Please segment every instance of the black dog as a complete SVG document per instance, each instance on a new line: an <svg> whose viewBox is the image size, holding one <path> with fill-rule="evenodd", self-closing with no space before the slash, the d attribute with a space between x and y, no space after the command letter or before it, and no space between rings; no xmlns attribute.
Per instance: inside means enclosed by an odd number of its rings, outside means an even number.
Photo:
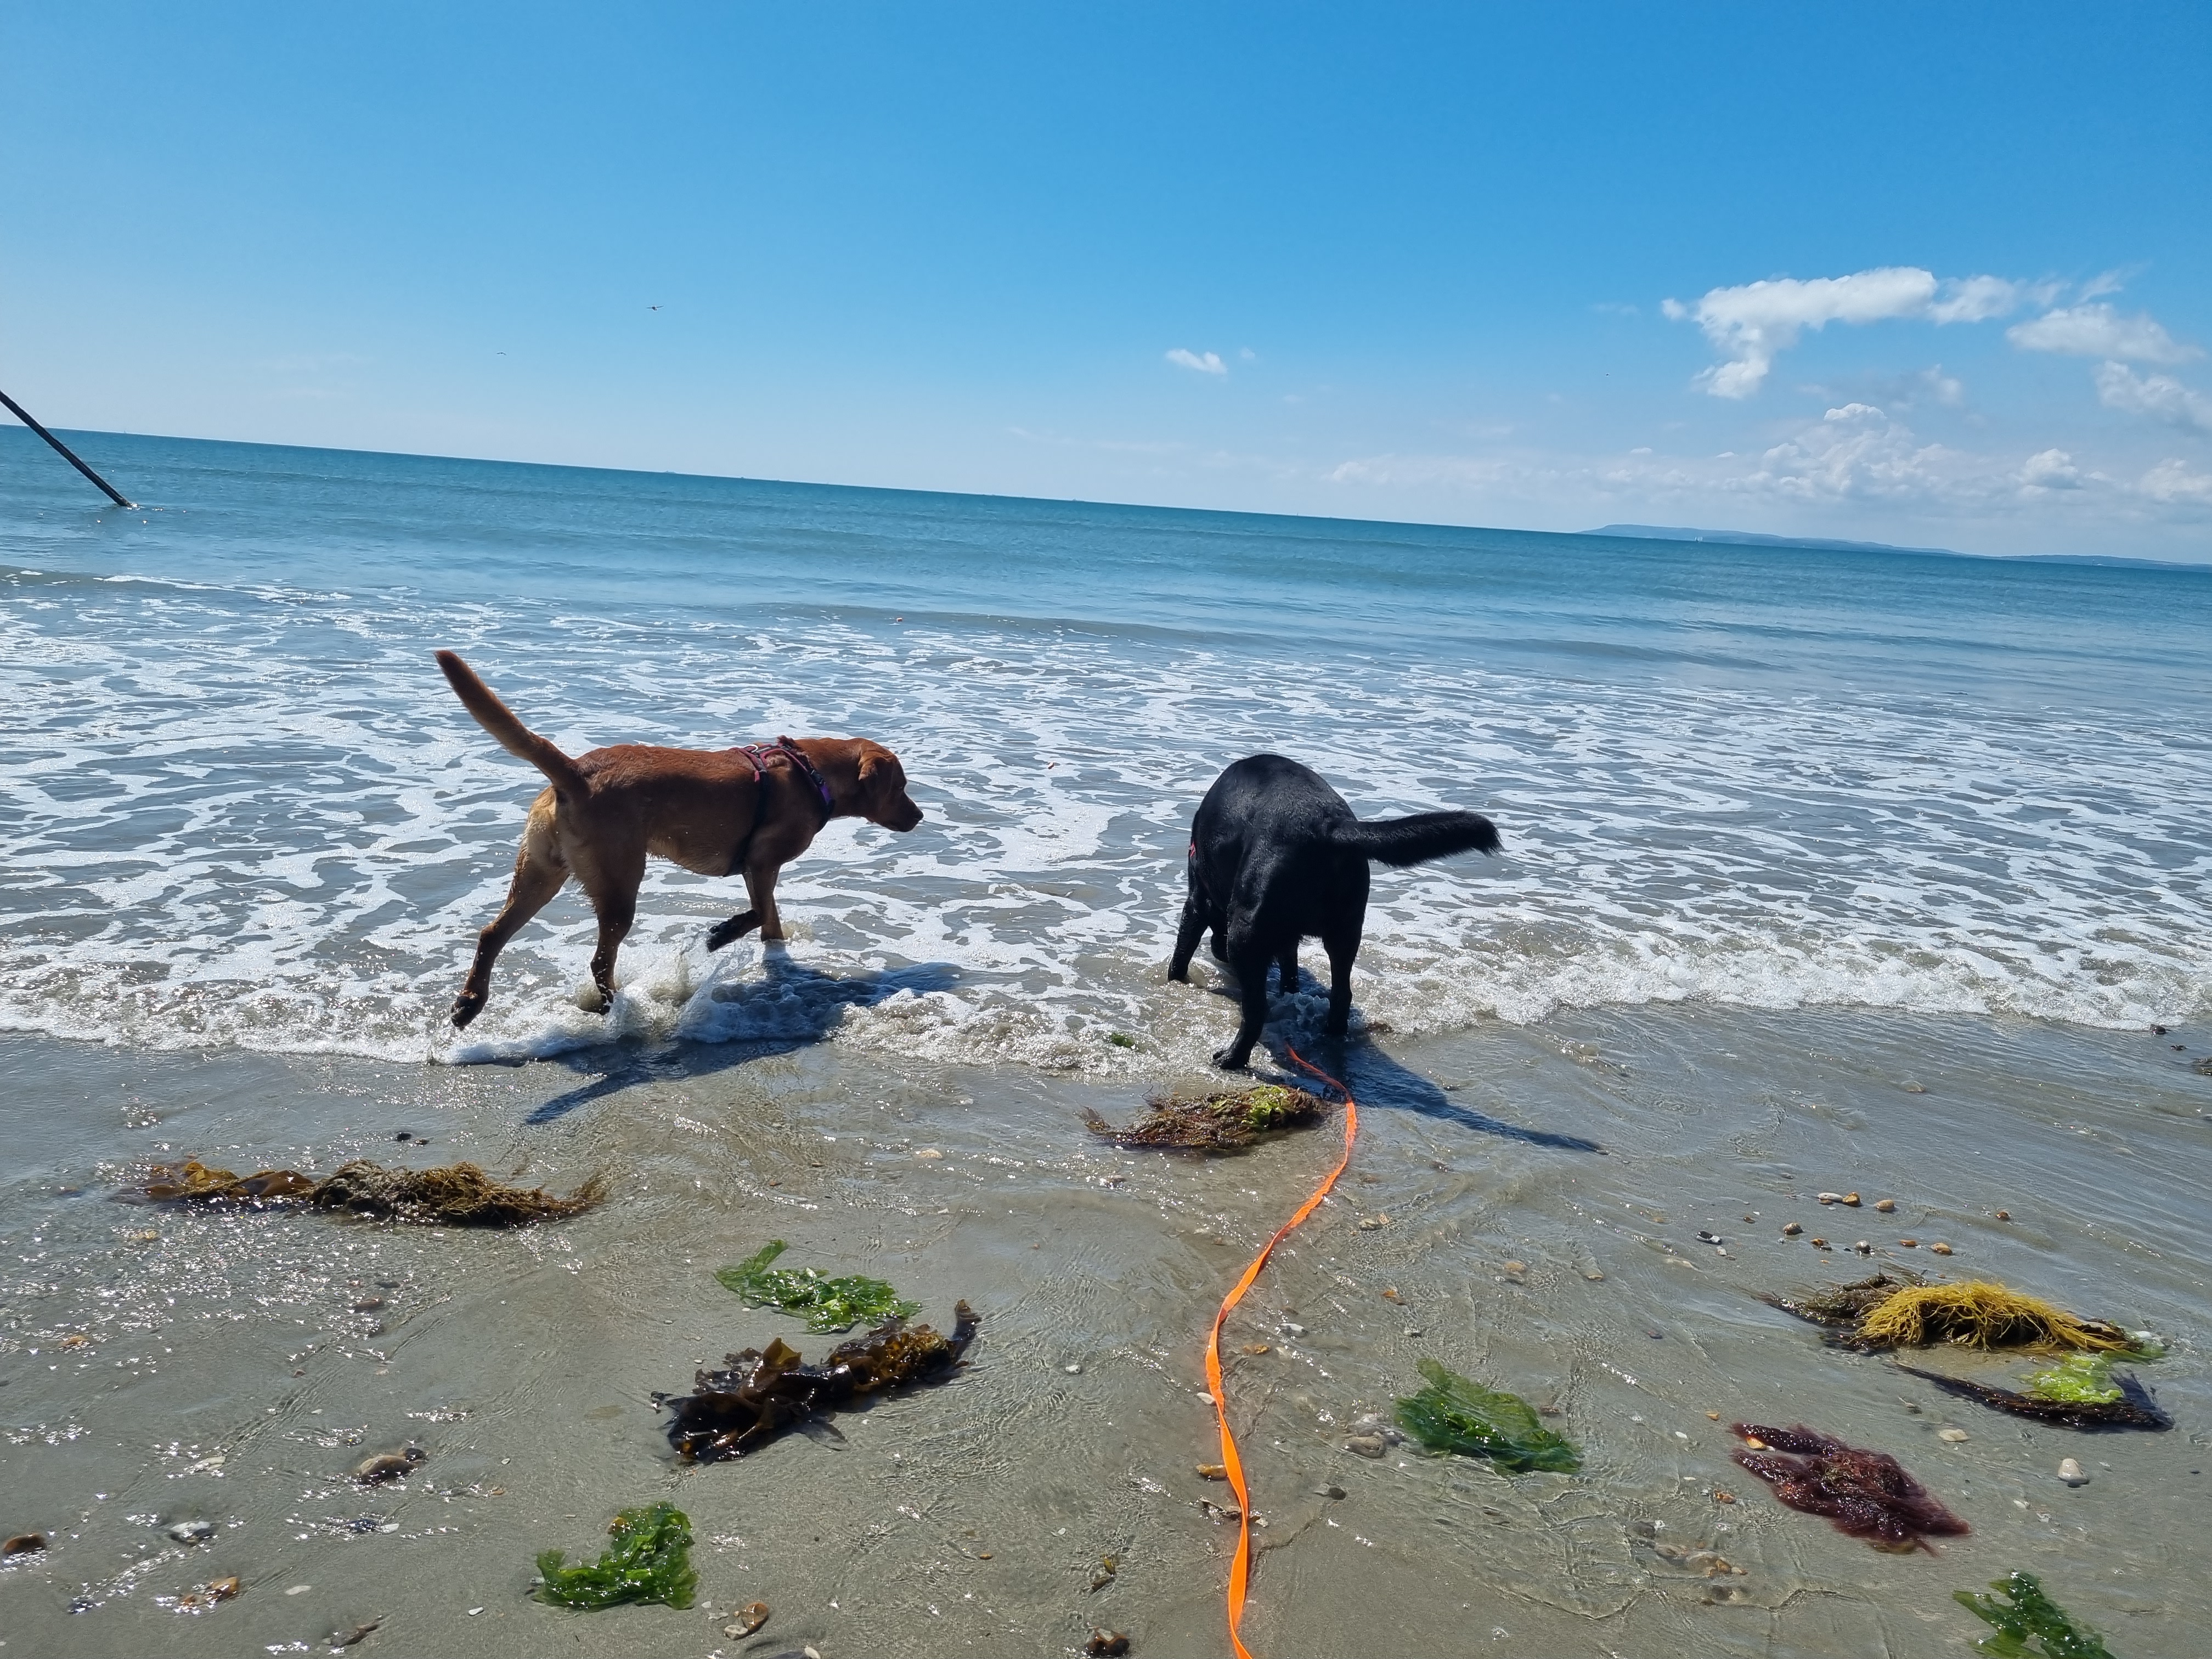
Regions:
<svg viewBox="0 0 2212 1659"><path fill-rule="evenodd" d="M1267 1020L1268 963L1279 962L1283 991L1296 989L1297 943L1306 936L1320 936L1332 969L1327 1031L1340 1036L1348 1028L1352 964L1360 943L1370 883L1370 860L1402 867L1468 850L1496 853L1499 837L1490 819L1471 811L1438 811L1370 823L1358 822L1344 799L1311 769L1282 757L1261 754L1235 762L1212 786L1195 815L1188 863L1188 890L1169 978L1182 981L1201 933L1211 928L1212 954L1230 965L1240 981L1243 1020L1234 1042L1212 1057L1224 1069L1244 1067Z"/></svg>

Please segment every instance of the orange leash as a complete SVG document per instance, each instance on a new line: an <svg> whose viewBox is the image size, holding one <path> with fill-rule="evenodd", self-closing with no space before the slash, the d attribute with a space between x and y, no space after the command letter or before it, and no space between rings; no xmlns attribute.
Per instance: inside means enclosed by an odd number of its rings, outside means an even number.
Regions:
<svg viewBox="0 0 2212 1659"><path fill-rule="evenodd" d="M1346 1104L1343 1152L1337 1164L1291 1218L1278 1229L1250 1263L1220 1304L1209 1334L1206 1352L1206 1376L1219 1426L1222 1462L1240 1509L1239 1536L1227 1587L1228 1629L1237 1659L1253 1659L1239 1634L1249 1577L1250 1502L1243 1468L1226 1412L1218 1340L1224 1320L1247 1294L1278 1244L1312 1213L1348 1165L1352 1152L1358 1122L1357 1104L1346 1085L1308 1063L1291 1048L1287 1050L1297 1066L1343 1093Z"/></svg>

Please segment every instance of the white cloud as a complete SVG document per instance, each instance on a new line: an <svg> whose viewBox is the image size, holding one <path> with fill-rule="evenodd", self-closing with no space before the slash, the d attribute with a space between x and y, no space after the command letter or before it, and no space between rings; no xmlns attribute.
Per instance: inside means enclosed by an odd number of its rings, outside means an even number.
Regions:
<svg viewBox="0 0 2212 1659"><path fill-rule="evenodd" d="M2163 504L2212 507L2212 473L2195 471L2179 459L2168 459L2147 471L2136 487L2141 493Z"/></svg>
<svg viewBox="0 0 2212 1659"><path fill-rule="evenodd" d="M2106 406L2128 413L2142 415L2185 431L2212 433L2212 400L2171 376L2157 374L2138 377L2123 363L2107 360L2094 374L2100 398Z"/></svg>
<svg viewBox="0 0 2212 1659"><path fill-rule="evenodd" d="M1228 372L1227 366L1218 354L1212 351L1198 354L1182 348L1175 348L1164 353L1165 361L1192 370L1216 376L1225 375Z"/></svg>
<svg viewBox="0 0 2212 1659"><path fill-rule="evenodd" d="M2020 480L2025 488L2034 489L2077 489L2083 487L2082 475L2068 452L2054 447L2033 455L2022 466Z"/></svg>
<svg viewBox="0 0 2212 1659"><path fill-rule="evenodd" d="M2051 353L2171 364L2203 356L2199 349L2177 342L2147 313L2123 318L2108 305L2098 301L2057 309L2007 330L2007 338L2021 349Z"/></svg>
<svg viewBox="0 0 2212 1659"><path fill-rule="evenodd" d="M1716 397L1746 398L1758 392L1778 354L1795 344L1803 329L1823 329L1830 321L1860 325L1912 318L1943 324L1983 321L2004 314L2029 301L2047 302L2052 289L1988 275L1940 280L1928 270L1915 267L1883 267L1841 276L1810 279L1778 278L1711 290L1692 307L1670 299L1662 307L1670 319L1692 319L1728 359L1701 372L1694 382Z"/></svg>

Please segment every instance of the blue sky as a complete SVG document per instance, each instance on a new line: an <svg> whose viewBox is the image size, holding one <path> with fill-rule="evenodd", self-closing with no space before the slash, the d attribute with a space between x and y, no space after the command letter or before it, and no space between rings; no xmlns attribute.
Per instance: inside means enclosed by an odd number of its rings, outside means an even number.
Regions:
<svg viewBox="0 0 2212 1659"><path fill-rule="evenodd" d="M2212 9L2189 5L912 6L36 6L0 0L0 383L52 425L875 484L1571 530L1616 520L1847 536L1984 550L2212 556Z"/></svg>

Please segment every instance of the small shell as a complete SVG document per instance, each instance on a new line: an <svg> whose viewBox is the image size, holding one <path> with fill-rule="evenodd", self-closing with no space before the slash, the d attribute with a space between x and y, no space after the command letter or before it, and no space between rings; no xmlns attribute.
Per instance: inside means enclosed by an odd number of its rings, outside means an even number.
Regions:
<svg viewBox="0 0 2212 1659"><path fill-rule="evenodd" d="M1808 1242L1813 1247L1824 1249L1830 1249L1828 1243L1825 1238L1816 1237L1812 1238Z"/></svg>
<svg viewBox="0 0 2212 1659"><path fill-rule="evenodd" d="M1946 1442L1954 1443L1964 1443L1971 1437L1967 1431L1954 1427L1948 1427L1938 1431L1937 1437Z"/></svg>
<svg viewBox="0 0 2212 1659"><path fill-rule="evenodd" d="M1368 1459L1382 1459L1386 1454L1387 1448L1382 1438L1374 1435L1359 1435L1349 1437L1345 1443L1345 1450Z"/></svg>
<svg viewBox="0 0 2212 1659"><path fill-rule="evenodd" d="M1901 1247L1910 1249L1917 1248L1918 1244L1917 1238L1910 1237L1905 1237L1899 1241Z"/></svg>
<svg viewBox="0 0 2212 1659"><path fill-rule="evenodd" d="M1934 1254L1945 1256L1954 1254L1953 1248L1946 1243L1937 1242L1929 1247Z"/></svg>
<svg viewBox="0 0 2212 1659"><path fill-rule="evenodd" d="M1840 1201L1847 1206L1857 1207L1862 1202L1861 1195L1856 1192L1845 1194Z"/></svg>
<svg viewBox="0 0 2212 1659"><path fill-rule="evenodd" d="M1225 1465L1218 1463L1196 1465L1196 1472L1200 1478L1210 1480L1224 1480L1228 1478Z"/></svg>
<svg viewBox="0 0 2212 1659"><path fill-rule="evenodd" d="M1782 1231L1785 1237L1794 1237L1802 1232L1802 1224L1792 1221L1783 1225Z"/></svg>
<svg viewBox="0 0 2212 1659"><path fill-rule="evenodd" d="M212 1602L234 1598L242 1592L242 1582L238 1577L233 1576L210 1582L205 1588L204 1595L207 1601Z"/></svg>
<svg viewBox="0 0 2212 1659"><path fill-rule="evenodd" d="M1994 1218L1999 1221L2009 1221L2011 1218L2008 1210L2000 1208L1994 1212Z"/></svg>
<svg viewBox="0 0 2212 1659"><path fill-rule="evenodd" d="M1841 1201L1842 1194L1830 1192L1822 1192L1817 1194L1817 1201L1823 1205L1832 1205Z"/></svg>
<svg viewBox="0 0 2212 1659"><path fill-rule="evenodd" d="M1894 1212L1897 1206L1896 1202L1893 1199L1886 1198L1876 1201L1874 1206L1878 1212L1887 1213Z"/></svg>

